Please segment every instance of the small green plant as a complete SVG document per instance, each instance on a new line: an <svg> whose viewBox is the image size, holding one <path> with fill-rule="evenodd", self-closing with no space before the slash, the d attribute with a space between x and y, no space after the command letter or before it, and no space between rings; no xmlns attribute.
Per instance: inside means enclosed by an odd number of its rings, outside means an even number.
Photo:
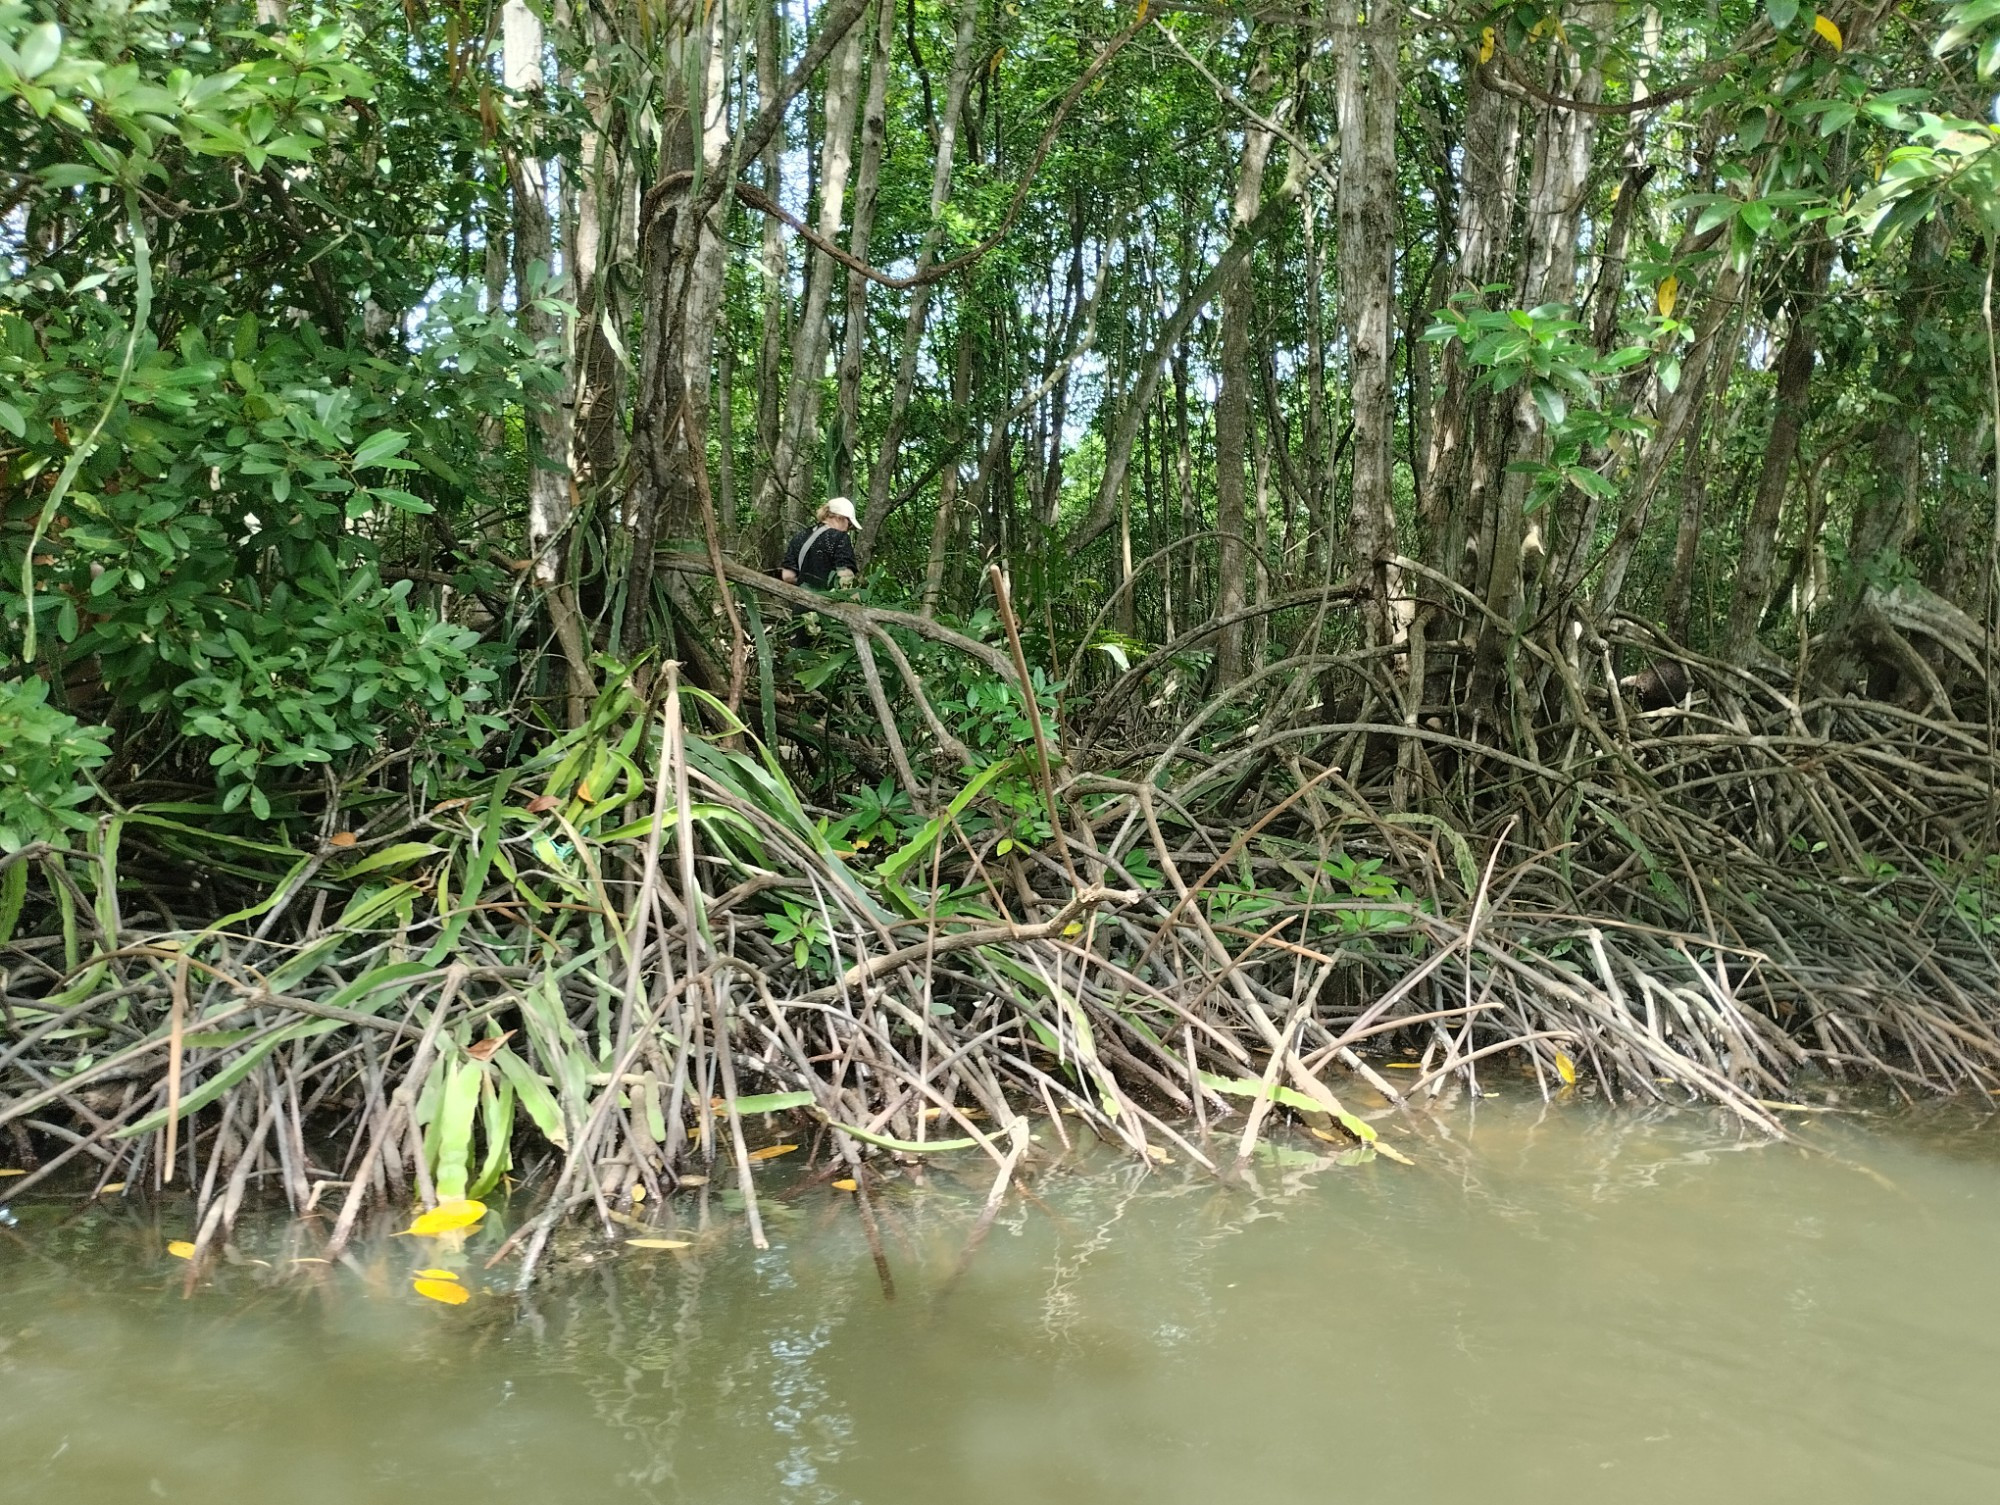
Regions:
<svg viewBox="0 0 2000 1505"><path fill-rule="evenodd" d="M878 784L844 796L851 812L826 828L828 838L858 851L874 846L892 850L922 824L916 817L907 794L897 787L892 778L884 777Z"/></svg>
<svg viewBox="0 0 2000 1505"><path fill-rule="evenodd" d="M40 678L0 681L0 852L16 851L38 841L56 840L65 832L87 828L90 819L81 810L96 791L88 776L109 758L106 729L81 725L74 717L48 703L48 684Z"/></svg>
<svg viewBox="0 0 2000 1505"><path fill-rule="evenodd" d="M766 916L766 922L777 944L791 948L794 965L802 972L831 976L832 960L831 939L820 911L815 906L786 898L780 898L780 913Z"/></svg>

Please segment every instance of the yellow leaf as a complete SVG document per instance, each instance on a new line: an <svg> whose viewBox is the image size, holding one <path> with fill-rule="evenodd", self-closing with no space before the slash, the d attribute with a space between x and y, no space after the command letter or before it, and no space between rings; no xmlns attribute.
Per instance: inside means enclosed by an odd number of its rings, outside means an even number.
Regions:
<svg viewBox="0 0 2000 1505"><path fill-rule="evenodd" d="M1407 1156L1379 1138L1373 1144L1373 1148L1378 1154L1402 1165L1411 1166L1415 1163Z"/></svg>
<svg viewBox="0 0 2000 1505"><path fill-rule="evenodd" d="M1837 51L1842 50L1844 45L1842 33L1838 25L1824 15L1815 13L1813 28L1816 33L1831 43Z"/></svg>
<svg viewBox="0 0 2000 1505"><path fill-rule="evenodd" d="M1577 1074L1574 1062L1563 1052L1557 1051L1555 1055L1555 1065L1558 1076L1566 1087L1574 1084L1577 1078Z"/></svg>
<svg viewBox="0 0 2000 1505"><path fill-rule="evenodd" d="M1478 54L1478 63L1485 64L1490 62L1496 47L1496 35L1495 28L1489 26L1482 29Z"/></svg>
<svg viewBox="0 0 2000 1505"><path fill-rule="evenodd" d="M1348 1142L1341 1137L1329 1131L1314 1127L1309 1127L1308 1132L1314 1137L1325 1142L1337 1144L1344 1144Z"/></svg>
<svg viewBox="0 0 2000 1505"><path fill-rule="evenodd" d="M416 1218L404 1234L422 1237L434 1237L471 1227L483 1219L487 1210L484 1204L475 1200L462 1200L443 1203Z"/></svg>
<svg viewBox="0 0 2000 1505"><path fill-rule="evenodd" d="M121 1193L126 1189L127 1183L122 1181L107 1184L100 1189L98 1194L107 1196Z"/></svg>
<svg viewBox="0 0 2000 1505"><path fill-rule="evenodd" d="M630 1190L630 1199L635 1205L642 1203L646 1200L647 1193L643 1184L634 1183Z"/></svg>
<svg viewBox="0 0 2000 1505"><path fill-rule="evenodd" d="M455 1280L419 1279L413 1280L413 1289L416 1294L441 1304L454 1305L465 1304L471 1297L467 1288Z"/></svg>
<svg viewBox="0 0 2000 1505"><path fill-rule="evenodd" d="M22 1176L28 1173L25 1169L17 1168L0 1168L0 1178Z"/></svg>
<svg viewBox="0 0 2000 1505"><path fill-rule="evenodd" d="M691 1241L655 1238L635 1238L625 1240L627 1247L652 1250L677 1250L691 1247Z"/></svg>
<svg viewBox="0 0 2000 1505"><path fill-rule="evenodd" d="M415 1272L414 1278L419 1280L442 1281L459 1281L461 1276L450 1270L439 1268L427 1268Z"/></svg>
<svg viewBox="0 0 2000 1505"><path fill-rule="evenodd" d="M857 1182L852 1179L844 1178L831 1182L833 1189L849 1192L854 1192L858 1190Z"/></svg>
<svg viewBox="0 0 2000 1505"><path fill-rule="evenodd" d="M1072 922L1063 929L1062 934L1064 938L1073 938L1081 934L1083 930L1082 922Z"/></svg>
<svg viewBox="0 0 2000 1505"><path fill-rule="evenodd" d="M1167 1151L1161 1147L1149 1144L1145 1148L1149 1157L1157 1163L1164 1164L1172 1164L1171 1157Z"/></svg>
<svg viewBox="0 0 2000 1505"><path fill-rule="evenodd" d="M196 1247L192 1242L178 1240L170 1242L166 1245L166 1252L173 1257L185 1260L192 1260L196 1251Z"/></svg>
<svg viewBox="0 0 2000 1505"><path fill-rule="evenodd" d="M1420 1070L1423 1062L1392 1062L1384 1063L1388 1069L1413 1070Z"/></svg>
<svg viewBox="0 0 2000 1505"><path fill-rule="evenodd" d="M679 1177L678 1185L682 1187L698 1187L708 1184L709 1178L705 1175L693 1174Z"/></svg>
<svg viewBox="0 0 2000 1505"><path fill-rule="evenodd" d="M1140 0L1135 17L1135 25L1144 22L1149 8L1150 0Z"/></svg>
<svg viewBox="0 0 2000 1505"><path fill-rule="evenodd" d="M772 1159L794 1151L799 1147L795 1143L765 1147L751 1152L748 1157L751 1161L760 1161Z"/></svg>
<svg viewBox="0 0 2000 1505"><path fill-rule="evenodd" d="M1661 317L1671 317L1676 304L1679 284L1677 276L1670 275L1659 283L1656 292L1656 305Z"/></svg>

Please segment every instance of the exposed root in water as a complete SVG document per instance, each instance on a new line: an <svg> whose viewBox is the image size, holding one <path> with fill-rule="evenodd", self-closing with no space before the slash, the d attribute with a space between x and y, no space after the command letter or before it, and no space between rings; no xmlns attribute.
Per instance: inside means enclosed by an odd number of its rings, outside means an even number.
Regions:
<svg viewBox="0 0 2000 1505"><path fill-rule="evenodd" d="M1553 714L1499 736L1448 711L1400 707L1378 656L1311 654L1261 672L1262 717L1197 752L1202 716L1145 746L1131 715L1115 756L1083 719L1075 746L1097 743L1093 772L1041 743L945 797L926 788L923 826L878 860L839 848L724 706L666 676L651 698L614 690L586 726L474 797L379 817L375 833L309 854L257 904L204 926L126 923L116 864L177 832L163 815L108 821L86 852L34 848L6 859L17 914L29 870L48 878L48 930L4 947L0 1123L29 1169L9 1193L85 1163L106 1183L194 1190L198 1265L225 1236L249 1194L275 1187L338 1255L370 1204L482 1197L521 1171L543 1201L507 1246L527 1283L563 1220L585 1209L607 1230L645 1221L684 1177L731 1165L758 1243L757 1122L785 1124L867 1193L870 1158L980 1150L996 1176L974 1249L1023 1155L1029 1118L1229 1176L1279 1110L1389 1154L1403 1114L1509 1060L1553 1095L1580 1077L1621 1101L1713 1101L1768 1135L1801 1072L1865 1073L1916 1091L2000 1085L2000 993L1989 847L1996 773L1983 728L1883 703L1797 697L1765 679L1686 656L1684 695L1656 712L1627 704L1607 672L1589 694L1567 658L1543 659ZM1235 1163L1190 1123L1238 1135ZM979 817L1005 791L1009 820ZM1023 800L1042 828L1019 839ZM344 863L337 891L313 881Z"/></svg>

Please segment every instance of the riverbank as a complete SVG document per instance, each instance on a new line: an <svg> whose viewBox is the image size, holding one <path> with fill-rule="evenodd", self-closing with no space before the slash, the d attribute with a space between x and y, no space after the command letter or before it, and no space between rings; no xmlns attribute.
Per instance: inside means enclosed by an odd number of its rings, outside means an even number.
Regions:
<svg viewBox="0 0 2000 1505"><path fill-rule="evenodd" d="M102 1182L197 1188L199 1258L219 1248L251 1188L279 1187L295 1211L329 1207L335 1253L370 1206L477 1199L513 1178L543 1200L511 1253L525 1285L564 1219L588 1207L603 1225L721 1162L745 1184L752 1240L763 1237L750 1166L760 1124L785 1123L865 1187L869 1161L980 1150L1003 1188L1037 1123L1229 1178L1252 1155L1272 1114L1295 1118L1352 1148L1389 1150L1369 1114L1422 1113L1440 1091L1504 1068L1552 1095L1581 1080L1615 1103L1713 1101L1756 1135L1785 1133L1785 1105L1801 1075L1867 1078L1922 1093L2000 1084L2000 975L1987 938L2000 919L1973 837L1991 806L1982 731L1855 700L1798 702L1746 675L1699 666L1701 697L1654 714L1615 704L1502 749L1429 724L1313 720L1199 740L1200 717L1146 759L1070 761L1089 729L1054 729L901 815L860 826L814 813L779 760L703 693L613 689L582 726L511 769L422 808L386 789L340 811L311 846L224 834L183 807L137 807L104 817L75 852L33 847L7 860L18 933L8 940L0 1118L29 1180L94 1163ZM203 924L169 923L189 897L236 906Z"/></svg>

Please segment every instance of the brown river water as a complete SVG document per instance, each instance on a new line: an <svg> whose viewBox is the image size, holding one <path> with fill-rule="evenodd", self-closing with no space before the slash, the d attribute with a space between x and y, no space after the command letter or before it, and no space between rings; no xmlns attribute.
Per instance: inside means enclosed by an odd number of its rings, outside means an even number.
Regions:
<svg viewBox="0 0 2000 1505"><path fill-rule="evenodd" d="M480 1268L505 1231L498 1216L453 1249L408 1238L371 1237L342 1266L309 1265L317 1235L282 1223L240 1231L240 1258L182 1296L180 1204L28 1194L0 1230L0 1502L340 1505L450 1501L1091 1505L1336 1499L1510 1502L1997 1502L2000 1493L2000 1123L1965 1103L1800 1117L1797 1146L1760 1143L1710 1111L1635 1112L1505 1099L1457 1106L1399 1141L1418 1164L1335 1165L1308 1139L1256 1167L1254 1190L1098 1157L1046 1166L956 1275L991 1173L982 1157L883 1187L878 1201L895 1299L886 1300L850 1194L819 1185L785 1197L783 1160L759 1169L772 1248L754 1251L726 1188L681 1194L659 1232L689 1239L688 1250L633 1250L581 1232L525 1305ZM471 1299L445 1306L415 1293L411 1275L424 1266L456 1269Z"/></svg>

